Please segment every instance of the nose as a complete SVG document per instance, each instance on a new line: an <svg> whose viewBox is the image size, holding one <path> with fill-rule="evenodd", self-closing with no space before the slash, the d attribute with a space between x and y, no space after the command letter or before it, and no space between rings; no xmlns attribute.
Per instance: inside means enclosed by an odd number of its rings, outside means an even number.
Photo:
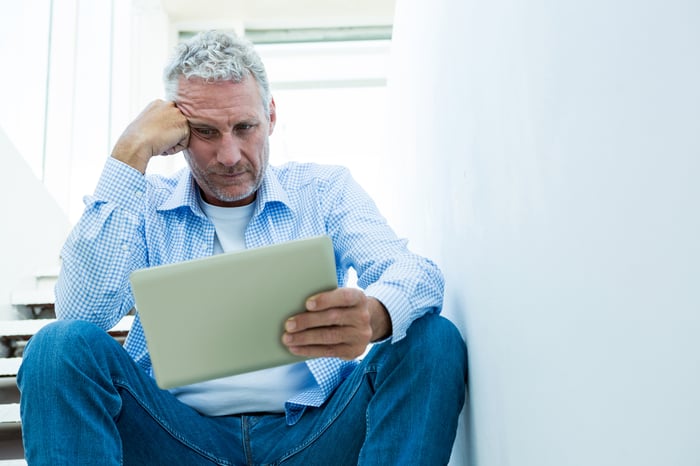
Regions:
<svg viewBox="0 0 700 466"><path fill-rule="evenodd" d="M218 162L226 166L233 166L241 160L242 154L239 141L230 132L222 135L216 154Z"/></svg>

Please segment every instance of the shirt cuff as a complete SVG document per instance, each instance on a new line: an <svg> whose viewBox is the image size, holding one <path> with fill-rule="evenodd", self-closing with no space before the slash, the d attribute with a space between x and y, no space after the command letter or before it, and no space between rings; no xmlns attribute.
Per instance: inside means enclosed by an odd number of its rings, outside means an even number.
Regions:
<svg viewBox="0 0 700 466"><path fill-rule="evenodd" d="M385 306L390 316L392 323L392 334L390 338L392 342L397 342L405 337L408 329L414 320L420 316L411 311L410 304L404 293L390 286L383 285L379 283L374 283L365 289L365 294L378 300Z"/></svg>
<svg viewBox="0 0 700 466"><path fill-rule="evenodd" d="M94 202L111 202L115 203L124 209L137 213L142 212L146 193L147 183L145 177L141 172L126 164L111 157L108 157L94 193L92 200Z"/></svg>

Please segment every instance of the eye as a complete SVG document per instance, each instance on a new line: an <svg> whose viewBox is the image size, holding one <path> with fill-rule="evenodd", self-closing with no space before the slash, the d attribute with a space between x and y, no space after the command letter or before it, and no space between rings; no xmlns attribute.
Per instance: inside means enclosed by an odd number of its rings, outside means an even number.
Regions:
<svg viewBox="0 0 700 466"><path fill-rule="evenodd" d="M216 136L219 132L215 129L207 127L191 127L192 131L194 132L201 137L205 139L209 139Z"/></svg>
<svg viewBox="0 0 700 466"><path fill-rule="evenodd" d="M250 132L254 129L256 125L255 124L245 123L240 123L236 125L235 124L234 131L237 133L246 133Z"/></svg>

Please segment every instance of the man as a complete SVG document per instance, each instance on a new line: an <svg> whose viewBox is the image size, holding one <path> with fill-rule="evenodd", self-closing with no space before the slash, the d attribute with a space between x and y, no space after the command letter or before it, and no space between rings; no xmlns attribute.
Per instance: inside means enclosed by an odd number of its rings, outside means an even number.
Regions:
<svg viewBox="0 0 700 466"><path fill-rule="evenodd" d="M56 310L59 320L38 333L28 344L18 379L26 456L29 464L154 464L429 465L448 463L464 395L466 374L466 348L456 328L438 314L442 304L443 279L435 264L408 251L381 217L372 201L343 168L294 163L279 167L268 166L269 138L276 124L276 111L262 62L248 42L226 34L208 31L179 46L165 71L167 101L153 101L125 130L108 159L94 195L86 199L86 210L64 245L62 270L56 288ZM283 344L294 354L314 357L306 362L165 390L156 386L138 314L123 348L104 332L132 309L134 302L127 279L132 270L325 233L333 240L341 288L308 298L305 311L284 322ZM183 151L188 167L172 177L144 176L151 157ZM359 289L344 287L349 266L357 270ZM363 360L358 361L369 343L377 343ZM192 309L192 319L207 309ZM237 312L233 295L230 312Z"/></svg>

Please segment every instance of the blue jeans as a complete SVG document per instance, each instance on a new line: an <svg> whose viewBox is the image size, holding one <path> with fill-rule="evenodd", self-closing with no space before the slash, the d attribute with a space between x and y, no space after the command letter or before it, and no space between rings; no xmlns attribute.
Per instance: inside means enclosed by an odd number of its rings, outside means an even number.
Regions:
<svg viewBox="0 0 700 466"><path fill-rule="evenodd" d="M320 408L309 408L298 423L288 426L283 414L258 414L209 417L200 414L157 386L116 341L93 324L79 321L58 321L46 327L31 339L25 350L23 363L18 375L25 453L29 465L207 465L211 464L230 465L439 465L448 463L465 394L466 370L466 348L458 331L447 319L429 314L413 323L406 338L394 344L387 342L375 346L356 369L350 374Z"/></svg>

